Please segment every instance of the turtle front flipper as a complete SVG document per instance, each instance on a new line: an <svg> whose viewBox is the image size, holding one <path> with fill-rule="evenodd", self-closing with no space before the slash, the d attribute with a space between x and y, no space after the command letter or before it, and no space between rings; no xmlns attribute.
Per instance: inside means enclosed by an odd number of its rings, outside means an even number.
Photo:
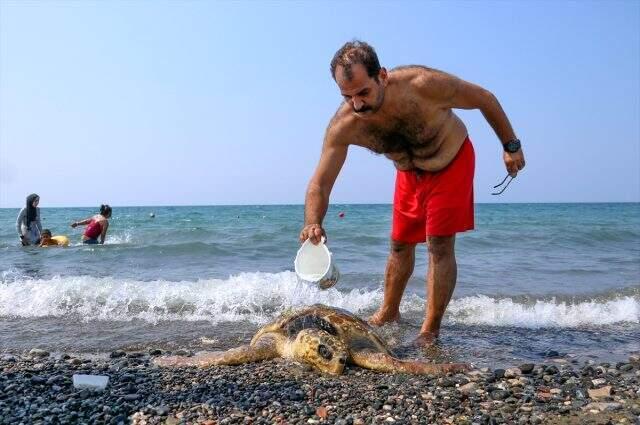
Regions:
<svg viewBox="0 0 640 425"><path fill-rule="evenodd" d="M183 356L173 356L163 357L155 359L153 363L158 366L167 367L181 367L190 366L205 367L219 365L237 365L271 359L279 356L274 340L270 338L265 338L252 345L245 345L225 351L203 352L197 354L191 357Z"/></svg>
<svg viewBox="0 0 640 425"><path fill-rule="evenodd" d="M463 372L470 369L469 364L459 363L453 363L437 364L416 360L400 360L386 353L363 351L351 352L351 358L354 364L358 366L380 372L391 373L421 374L428 375L440 375L452 372Z"/></svg>

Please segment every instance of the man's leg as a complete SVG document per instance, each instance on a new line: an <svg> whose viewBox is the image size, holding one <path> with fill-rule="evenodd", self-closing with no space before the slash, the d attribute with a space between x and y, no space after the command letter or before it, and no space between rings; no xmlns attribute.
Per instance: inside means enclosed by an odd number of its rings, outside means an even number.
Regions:
<svg viewBox="0 0 640 425"><path fill-rule="evenodd" d="M415 261L415 244L410 244L393 241L391 243L391 249L385 272L384 298L383 304L375 314L369 319L369 323L376 326L380 326L388 322L400 320L399 308L401 299L409 279L413 273Z"/></svg>
<svg viewBox="0 0 640 425"><path fill-rule="evenodd" d="M420 334L416 342L422 345L431 344L439 334L442 319L448 304L452 296L456 284L457 274L457 267L455 255L455 234L450 236L428 236L429 266L427 280L428 298L425 319L422 326Z"/></svg>

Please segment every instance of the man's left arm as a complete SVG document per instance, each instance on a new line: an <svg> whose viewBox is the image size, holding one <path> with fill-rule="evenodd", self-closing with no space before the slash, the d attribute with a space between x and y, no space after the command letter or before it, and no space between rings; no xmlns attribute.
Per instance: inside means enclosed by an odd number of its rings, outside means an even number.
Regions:
<svg viewBox="0 0 640 425"><path fill-rule="evenodd" d="M503 145L517 138L507 116L496 97L489 91L477 85L467 82L449 74L438 72L430 80L428 86L431 95L443 101L443 106L447 108L464 109L479 109L498 137ZM512 153L505 150L503 156L506 168L511 176L515 177L519 171L525 167L524 152L520 149Z"/></svg>

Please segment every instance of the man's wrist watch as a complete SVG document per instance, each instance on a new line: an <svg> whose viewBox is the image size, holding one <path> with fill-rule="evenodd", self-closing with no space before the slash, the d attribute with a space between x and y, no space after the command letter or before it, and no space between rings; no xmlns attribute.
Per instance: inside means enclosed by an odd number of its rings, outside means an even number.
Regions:
<svg viewBox="0 0 640 425"><path fill-rule="evenodd" d="M521 149L521 143L519 139L514 139L510 141L502 145L505 152L514 153Z"/></svg>

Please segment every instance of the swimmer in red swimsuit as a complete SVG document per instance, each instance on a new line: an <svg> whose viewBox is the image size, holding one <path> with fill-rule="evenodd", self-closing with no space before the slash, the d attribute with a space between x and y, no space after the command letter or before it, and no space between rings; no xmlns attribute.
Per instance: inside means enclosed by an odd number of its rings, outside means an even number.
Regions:
<svg viewBox="0 0 640 425"><path fill-rule="evenodd" d="M71 224L72 229L80 225L86 225L86 227L82 237L84 244L104 244L106 234L109 224L108 220L112 215L112 208L108 205L105 204L100 206L100 213L81 221L77 221ZM97 241L99 237L101 241Z"/></svg>

